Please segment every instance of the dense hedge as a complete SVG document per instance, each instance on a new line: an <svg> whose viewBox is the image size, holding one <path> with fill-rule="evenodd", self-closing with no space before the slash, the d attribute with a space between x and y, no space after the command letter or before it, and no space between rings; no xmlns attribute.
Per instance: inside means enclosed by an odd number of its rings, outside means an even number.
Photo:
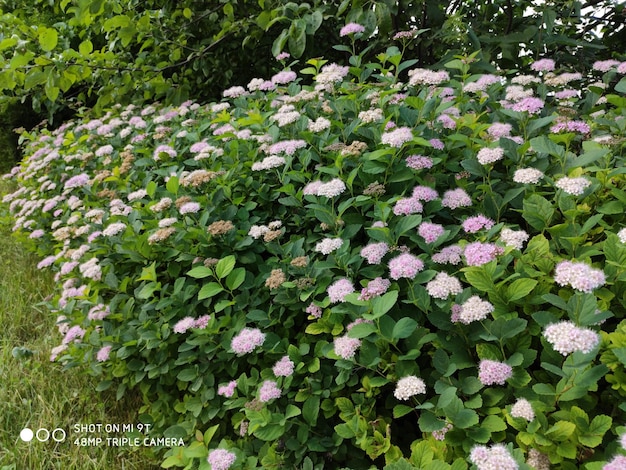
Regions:
<svg viewBox="0 0 626 470"><path fill-rule="evenodd" d="M99 388L117 387L118 397L137 387L146 399L138 418L153 425L153 434L186 439L189 445L169 451L163 465L193 468L325 468L528 469L623 468L626 382L626 263L624 137L626 105L624 79L611 88L626 70L624 63L598 62L594 78L558 70L550 59L534 62L534 75L472 73L472 57L458 57L439 71L415 69L392 47L366 65L355 55L347 67L311 59L299 74L289 70L224 91L224 101L208 105L187 102L177 107L115 107L99 119L82 118L51 132L24 134L28 158L8 176L19 182L19 190L5 198L16 219L15 227L44 258L39 266L55 270L60 288L50 307L59 315L60 344L50 358L68 367L84 363L103 378ZM314 86L301 86L302 75L314 76Z"/></svg>

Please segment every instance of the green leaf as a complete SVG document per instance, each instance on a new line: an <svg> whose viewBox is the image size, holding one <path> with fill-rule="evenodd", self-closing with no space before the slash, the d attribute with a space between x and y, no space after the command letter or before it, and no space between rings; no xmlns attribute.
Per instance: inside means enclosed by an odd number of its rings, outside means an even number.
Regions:
<svg viewBox="0 0 626 470"><path fill-rule="evenodd" d="M545 136L534 137L530 142L532 147L536 152L545 153L557 158L563 157L565 153L565 149L559 145L555 143Z"/></svg>
<svg viewBox="0 0 626 470"><path fill-rule="evenodd" d="M364 338L377 331L376 326L372 323L361 323L356 325L355 325L349 330L348 335L351 338L355 338L359 339Z"/></svg>
<svg viewBox="0 0 626 470"><path fill-rule="evenodd" d="M286 409L285 412L285 418L288 419L297 416L298 416L303 412L298 407L292 404L288 404Z"/></svg>
<svg viewBox="0 0 626 470"><path fill-rule="evenodd" d="M597 415L592 421L586 431L578 436L579 443L590 448L599 446L602 443L604 434L611 428L612 422L612 418L606 415Z"/></svg>
<svg viewBox="0 0 626 470"><path fill-rule="evenodd" d="M265 441L274 441L283 435L285 430L284 427L278 424L270 424L254 431L253 435L259 439Z"/></svg>
<svg viewBox="0 0 626 470"><path fill-rule="evenodd" d="M546 436L555 441L563 441L567 439L575 432L576 428L575 424L568 421L561 420L556 423L550 428L545 432Z"/></svg>
<svg viewBox="0 0 626 470"><path fill-rule="evenodd" d="M462 409L451 418L452 423L458 428L465 429L478 424L479 420L478 414L474 410L468 409Z"/></svg>
<svg viewBox="0 0 626 470"><path fill-rule="evenodd" d="M345 424L340 424L335 426L334 429L336 434L341 437L345 439L351 439L355 437L355 433L349 425L344 423Z"/></svg>
<svg viewBox="0 0 626 470"><path fill-rule="evenodd" d="M406 415L410 413L414 410L414 408L406 405L398 404L400 405L395 405L393 409L393 417L395 418L399 418Z"/></svg>
<svg viewBox="0 0 626 470"><path fill-rule="evenodd" d="M626 94L626 77L623 77L615 86L614 88L617 92Z"/></svg>
<svg viewBox="0 0 626 470"><path fill-rule="evenodd" d="M372 314L369 319L375 319L379 318L384 315L396 304L398 296L398 291L391 291L386 293L382 296L376 298L372 300Z"/></svg>
<svg viewBox="0 0 626 470"><path fill-rule="evenodd" d="M422 411L418 420L418 424L421 431L429 433L435 431L440 430L444 427L446 423L442 420L437 417L434 413L428 410Z"/></svg>
<svg viewBox="0 0 626 470"><path fill-rule="evenodd" d="M225 281L226 285L230 290L234 290L238 288L245 280L246 272L245 268L240 267L233 270L227 277Z"/></svg>
<svg viewBox="0 0 626 470"><path fill-rule="evenodd" d="M198 376L198 372L196 368L195 367L191 367L189 368L184 369L177 375L177 379L184 382L189 382L195 380Z"/></svg>
<svg viewBox="0 0 626 470"><path fill-rule="evenodd" d="M232 271L235 265L236 260L234 255L230 255L226 257L219 260L215 267L217 278L221 279L229 275Z"/></svg>
<svg viewBox="0 0 626 470"><path fill-rule="evenodd" d="M517 279L510 284L507 288L507 296L509 301L513 301L521 299L527 297L530 293L535 287L538 283L538 281L532 279L526 278Z"/></svg>
<svg viewBox="0 0 626 470"><path fill-rule="evenodd" d="M383 470L418 470L418 467L411 465L411 463L404 458L389 464L384 467L383 466ZM380 4L383 5L385 4Z"/></svg>
<svg viewBox="0 0 626 470"><path fill-rule="evenodd" d="M405 317L397 322L393 328L392 335L392 339L400 339L407 338L414 332L417 327L417 322L411 318Z"/></svg>
<svg viewBox="0 0 626 470"><path fill-rule="evenodd" d="M490 294L496 293L496 288L494 284L495 263L488 263L481 266L473 266L462 268L467 282L478 290Z"/></svg>
<svg viewBox="0 0 626 470"><path fill-rule="evenodd" d="M189 271L187 273L188 276L198 279L205 278L209 276L213 275L213 271L211 268L203 266L198 266L193 268Z"/></svg>
<svg viewBox="0 0 626 470"><path fill-rule="evenodd" d="M171 176L168 180L166 184L166 189L170 192L176 195L179 187L179 178L176 176Z"/></svg>
<svg viewBox="0 0 626 470"><path fill-rule="evenodd" d="M58 34L55 29L44 27L40 27L38 34L38 40L41 47L44 51L52 51L56 46L58 42Z"/></svg>
<svg viewBox="0 0 626 470"><path fill-rule="evenodd" d="M93 52L93 43L88 39L87 39L80 43L79 48L80 55L87 56Z"/></svg>
<svg viewBox="0 0 626 470"><path fill-rule="evenodd" d="M522 216L532 227L539 231L542 231L549 226L555 211L550 202L543 197L537 194L532 194L528 199L524 200Z"/></svg>
<svg viewBox="0 0 626 470"><path fill-rule="evenodd" d="M218 283L214 282L210 282L203 285L200 290L198 294L198 300L203 300L214 296L223 291L225 289Z"/></svg>
<svg viewBox="0 0 626 470"><path fill-rule="evenodd" d="M507 424L503 419L498 416L490 415L485 418L481 424L481 427L486 429L492 432L496 432L503 431L507 429Z"/></svg>
<svg viewBox="0 0 626 470"><path fill-rule="evenodd" d="M307 25L306 20L302 19L297 20L293 21L289 29L288 38L288 44L289 50L291 54L294 58L300 58L304 52L306 45L306 33Z"/></svg>
<svg viewBox="0 0 626 470"><path fill-rule="evenodd" d="M312 395L306 399L303 405L302 412L303 419L311 426L316 426L320 408L320 397L316 395Z"/></svg>

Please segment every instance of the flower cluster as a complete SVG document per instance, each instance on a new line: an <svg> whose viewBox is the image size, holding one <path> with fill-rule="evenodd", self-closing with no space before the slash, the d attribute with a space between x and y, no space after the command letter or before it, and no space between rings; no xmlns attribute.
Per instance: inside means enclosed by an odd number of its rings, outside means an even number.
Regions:
<svg viewBox="0 0 626 470"><path fill-rule="evenodd" d="M478 467L479 470L517 470L519 466L506 447L502 444L496 444L490 447L480 445L473 447L470 453L469 460Z"/></svg>
<svg viewBox="0 0 626 470"><path fill-rule="evenodd" d="M468 324L475 321L480 321L487 318L488 314L494 311L494 307L489 301L484 301L475 295L466 300L461 306L458 316L459 321L464 324Z"/></svg>
<svg viewBox="0 0 626 470"><path fill-rule="evenodd" d="M530 422L535 418L535 414L532 407L531 403L527 400L523 398L519 398L511 408L511 416L517 418L522 418Z"/></svg>
<svg viewBox="0 0 626 470"><path fill-rule="evenodd" d="M551 324L546 327L544 331L544 336L556 351L565 356L579 350L584 353L589 353L598 345L600 338L598 334L591 329L578 327L572 321L562 321L560 322Z"/></svg>
<svg viewBox="0 0 626 470"><path fill-rule="evenodd" d="M394 393L394 396L399 400L407 400L411 397L420 394L426 393L426 386L423 380L415 376L408 376L398 380Z"/></svg>
<svg viewBox="0 0 626 470"><path fill-rule="evenodd" d="M588 293L601 286L605 283L606 279L602 270L596 269L584 263L580 262L562 261L556 265L554 280L559 285L564 286L568 285L577 290Z"/></svg>
<svg viewBox="0 0 626 470"><path fill-rule="evenodd" d="M479 371L478 378L483 385L491 385L495 384L500 385L504 385L507 379L512 378L512 367L503 362L502 362L485 359L479 363Z"/></svg>
<svg viewBox="0 0 626 470"><path fill-rule="evenodd" d="M266 335L257 328L244 328L235 336L231 339L231 348L237 355L241 355L250 353L263 344L265 340Z"/></svg>
<svg viewBox="0 0 626 470"><path fill-rule="evenodd" d="M426 286L426 290L431 297L438 299L445 299L451 295L459 294L463 291L460 281L456 278L444 272L439 272L434 279L428 282Z"/></svg>

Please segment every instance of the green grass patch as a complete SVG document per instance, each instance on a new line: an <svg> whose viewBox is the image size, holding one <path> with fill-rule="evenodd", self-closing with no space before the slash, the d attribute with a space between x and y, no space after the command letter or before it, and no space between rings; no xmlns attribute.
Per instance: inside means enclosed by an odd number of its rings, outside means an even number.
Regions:
<svg viewBox="0 0 626 470"><path fill-rule="evenodd" d="M61 337L55 325L56 317L41 303L53 290L54 282L49 272L42 272L36 268L37 261L11 234L11 229L6 216L7 208L4 204L0 209L0 321L2 325L0 336L0 400L3 408L0 417L0 470L101 469L147 470L159 467L151 453L152 449L144 447L118 447L101 445L80 446L73 443L77 437L123 437L123 434L87 433L74 433L72 427L76 424L108 423L129 424L137 422L137 411L141 405L140 399L130 397L118 402L114 397L94 391L98 379L87 375L79 368L63 371L60 365L49 361L49 351L60 342ZM33 430L63 428L67 434L65 442L39 442L36 438L29 442L20 440L20 432L25 426ZM10 190L4 182L0 182L0 198Z"/></svg>

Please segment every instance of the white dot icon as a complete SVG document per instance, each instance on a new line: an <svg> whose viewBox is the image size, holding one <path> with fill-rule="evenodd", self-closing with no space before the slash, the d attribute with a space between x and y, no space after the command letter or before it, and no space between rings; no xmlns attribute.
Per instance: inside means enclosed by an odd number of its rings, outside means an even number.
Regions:
<svg viewBox="0 0 626 470"><path fill-rule="evenodd" d="M27 428L24 428L20 433L20 437L22 441L26 442L30 442L33 438L34 437L34 433L31 429Z"/></svg>

